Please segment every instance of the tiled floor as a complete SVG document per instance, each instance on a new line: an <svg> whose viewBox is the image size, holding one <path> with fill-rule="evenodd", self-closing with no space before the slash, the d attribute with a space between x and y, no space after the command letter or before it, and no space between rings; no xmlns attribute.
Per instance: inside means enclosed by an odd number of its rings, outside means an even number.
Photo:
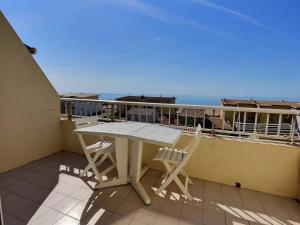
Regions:
<svg viewBox="0 0 300 225"><path fill-rule="evenodd" d="M284 225L293 225L300 224L300 204L294 200L243 189L238 189L220 184L194 179L194 184L190 188L194 201L187 201L175 185L171 184L160 196L154 195L154 191L160 184L162 172L151 170L143 177L142 181L152 200L152 204L146 207L129 185L93 191L94 179L87 177L83 179L78 177L79 172L86 164L85 156L66 152L62 152L24 166L4 174L0 174L0 192L3 204L5 225L29 224L33 225L56 224L114 224L149 225L178 224L182 225L193 224L215 225L230 224L239 225L243 224ZM116 175L114 170L109 177Z"/></svg>

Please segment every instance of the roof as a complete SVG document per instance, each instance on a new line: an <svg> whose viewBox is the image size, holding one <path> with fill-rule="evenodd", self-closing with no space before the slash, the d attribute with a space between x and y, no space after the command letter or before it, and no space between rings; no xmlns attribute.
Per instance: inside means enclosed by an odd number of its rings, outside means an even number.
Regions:
<svg viewBox="0 0 300 225"><path fill-rule="evenodd" d="M174 97L166 97L158 96L160 97L146 96L142 95L140 96L128 96L120 97L115 100L119 101L123 101L140 102L158 103L167 103L174 104L176 100L176 98Z"/></svg>
<svg viewBox="0 0 300 225"><path fill-rule="evenodd" d="M66 94L61 94L60 97L63 98L72 98L87 99L98 99L99 95L97 94L81 93L64 93Z"/></svg>
<svg viewBox="0 0 300 225"><path fill-rule="evenodd" d="M251 99L247 100L243 99L225 99L225 98L221 100L222 105L227 106L249 106L265 108L280 107L295 108L300 109L300 102L296 102L281 100L283 101L265 100L257 100Z"/></svg>
<svg viewBox="0 0 300 225"><path fill-rule="evenodd" d="M204 110L198 109L181 108L177 111L178 115L178 116L182 116L186 117L184 116L191 117L203 117L204 113Z"/></svg>

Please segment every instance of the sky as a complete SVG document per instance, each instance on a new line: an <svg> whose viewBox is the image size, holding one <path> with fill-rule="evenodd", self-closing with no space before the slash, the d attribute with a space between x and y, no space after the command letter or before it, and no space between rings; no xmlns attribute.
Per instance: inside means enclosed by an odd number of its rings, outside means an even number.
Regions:
<svg viewBox="0 0 300 225"><path fill-rule="evenodd" d="M148 0L47 0L41 1L25 0L0 0L0 8L24 43L37 48L38 52L34 57L58 92L120 93L208 96L240 96L263 97L299 98L300 76L300 0Z"/></svg>

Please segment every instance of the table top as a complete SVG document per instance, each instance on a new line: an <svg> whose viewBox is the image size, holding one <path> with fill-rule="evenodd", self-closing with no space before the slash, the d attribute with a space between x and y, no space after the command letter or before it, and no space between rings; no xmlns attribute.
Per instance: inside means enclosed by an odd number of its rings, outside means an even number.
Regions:
<svg viewBox="0 0 300 225"><path fill-rule="evenodd" d="M174 146L177 142L181 136L183 132L180 130L159 125L160 124L154 124L135 122L112 122L108 123L105 123L93 126L91 126L74 130L74 134L96 135L100 135L114 137L123 137L134 140L161 145L170 146Z"/></svg>

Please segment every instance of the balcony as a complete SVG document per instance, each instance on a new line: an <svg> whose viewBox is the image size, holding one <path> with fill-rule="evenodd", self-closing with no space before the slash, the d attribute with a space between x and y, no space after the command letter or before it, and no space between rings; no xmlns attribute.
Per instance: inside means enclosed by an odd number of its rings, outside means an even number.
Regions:
<svg viewBox="0 0 300 225"><path fill-rule="evenodd" d="M160 186L162 172L158 170L151 170L141 179L152 199L152 206L145 206L135 192L128 185L94 191L93 186L95 182L92 173L81 179L78 174L86 164L84 155L68 152L60 152L25 165L0 175L0 190L3 204L5 225L29 224L33 225L48 224L168 224L203 224L207 225L238 224L292 225L300 223L300 204L291 199L222 184L193 178L194 184L190 190L194 199L190 202L181 194L176 185L172 185L159 195L155 195L154 190ZM106 176L113 177L117 175L113 171Z"/></svg>
<svg viewBox="0 0 300 225"><path fill-rule="evenodd" d="M234 224L294 225L300 223L300 208L298 200L300 199L300 152L296 110L251 109L247 108L203 106L90 100L60 99L58 94L0 11L0 26L1 30L0 41L2 47L0 65L1 83L0 108L0 192L5 225L32 224L183 224L203 224L207 225ZM76 117L98 116L101 121L107 122L132 120L159 124L185 130L184 134L176 147L181 148L187 145L196 126L199 122L204 129L203 138L185 169L195 182L189 189L193 197L192 201L187 200L173 184L160 195L153 195L161 181L162 171L160 166L151 161L159 146L151 144L144 144L143 163L149 165L152 169L141 179L151 197L152 203L150 207L143 205L135 192L127 185L99 190L92 189L96 182L92 174L82 178L78 175L87 163L77 137L72 133ZM117 176L114 171L107 175L111 178ZM94 142L93 137L89 137L86 142ZM234 187L237 182L242 188Z"/></svg>

